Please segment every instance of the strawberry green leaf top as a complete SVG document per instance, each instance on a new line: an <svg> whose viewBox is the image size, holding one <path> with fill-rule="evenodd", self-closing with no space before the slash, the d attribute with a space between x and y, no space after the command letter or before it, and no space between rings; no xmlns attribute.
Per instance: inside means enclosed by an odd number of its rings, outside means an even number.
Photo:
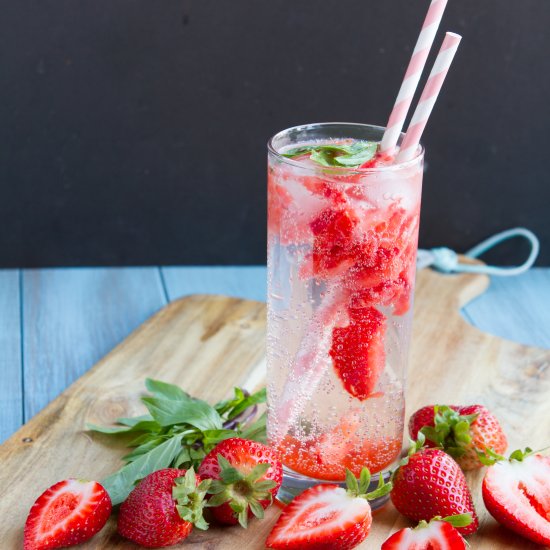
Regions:
<svg viewBox="0 0 550 550"><path fill-rule="evenodd" d="M176 502L176 508L179 514L182 519L191 523L196 527L203 530L208 529L208 525L203 516L203 510L206 505L206 495L210 487L211 480L207 479L198 481L193 468L186 472L185 476L174 479L174 486L172 489L172 497Z"/></svg>
<svg viewBox="0 0 550 550"><path fill-rule="evenodd" d="M231 438L220 442L204 459L199 468L199 476L212 480L208 492L211 496L207 505L212 509L212 514L217 521L224 524L239 524L246 529L250 517L254 516L260 519L264 518L264 511L272 502L282 482L282 466L277 450L260 443L240 438Z"/></svg>
<svg viewBox="0 0 550 550"><path fill-rule="evenodd" d="M286 151L283 156L289 158L294 158L309 155L309 159L325 167L343 167L356 168L373 159L378 152L379 144L375 142L365 141L360 140L349 143L322 145L308 145L299 147Z"/></svg>
<svg viewBox="0 0 550 550"><path fill-rule="evenodd" d="M137 482L153 472L166 468L197 468L203 459L219 442L232 437L241 437L263 442L266 438L265 413L254 421L258 405L266 401L265 388L251 395L240 388L235 388L234 396L218 403L213 406L202 400L193 397L177 386L148 378L145 384L150 394L141 400L150 413L133 418L119 418L116 427L87 426L92 431L115 437L124 437L125 444L132 449L123 459L126 465L103 481L114 505L119 504L126 498Z"/></svg>
<svg viewBox="0 0 550 550"><path fill-rule="evenodd" d="M440 448L455 458L463 470L470 470L478 468L487 463L483 457L490 457L491 453L503 453L507 447L507 439L500 424L494 415L485 407L481 405L457 406L436 405L421 408L412 415L409 424L409 434L414 440L421 433L425 436L427 446Z"/></svg>
<svg viewBox="0 0 550 550"><path fill-rule="evenodd" d="M120 535L138 544L150 548L158 548L173 545L185 539L191 532L194 526L206 530L208 526L203 517L206 492L209 486L209 480L202 480L191 470L187 471L173 468L166 468L154 472L145 477L132 491L120 507L117 523L117 530Z"/></svg>

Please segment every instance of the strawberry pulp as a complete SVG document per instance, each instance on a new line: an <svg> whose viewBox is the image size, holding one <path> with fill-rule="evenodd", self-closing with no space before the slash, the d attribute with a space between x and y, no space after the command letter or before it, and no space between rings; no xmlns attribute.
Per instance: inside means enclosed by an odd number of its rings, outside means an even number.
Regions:
<svg viewBox="0 0 550 550"><path fill-rule="evenodd" d="M398 333L409 325L410 300L414 282L420 200L421 164L404 173L390 171L380 176L368 170L311 175L312 162L305 156L297 159L304 169L270 159L269 192L278 191L269 201L278 225L270 223L268 230L269 305L268 360L272 381L269 386L270 415L268 434L270 441L281 453L285 465L297 472L320 479L342 480L347 466L355 474L366 464L372 472L380 471L393 462L399 453L403 423L401 369L408 339ZM334 432L342 431L340 420L359 407L358 429L351 430L335 444ZM368 169L375 168L380 160L375 157L362 166ZM326 300L336 300L337 307L324 307Z"/></svg>

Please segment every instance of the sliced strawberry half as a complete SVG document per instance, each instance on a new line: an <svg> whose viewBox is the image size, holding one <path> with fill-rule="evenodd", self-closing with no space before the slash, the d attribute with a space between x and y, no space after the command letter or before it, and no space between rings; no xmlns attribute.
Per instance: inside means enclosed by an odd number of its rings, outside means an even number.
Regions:
<svg viewBox="0 0 550 550"><path fill-rule="evenodd" d="M101 530L107 521L112 509L111 499L106 491L98 482L69 479L57 483L45 491L36 501L32 507L27 518L24 531L24 550L46 550L76 545L88 540Z"/></svg>
<svg viewBox="0 0 550 550"><path fill-rule="evenodd" d="M511 455L510 460L501 459L487 470L483 481L482 490L483 499L488 511L500 523L520 535L538 544L550 546L550 457L532 453L526 448L526 452L516 451Z"/></svg>
<svg viewBox="0 0 550 550"><path fill-rule="evenodd" d="M348 470L346 477L347 489L334 484L314 486L297 496L283 511L265 543L268 548L305 550L310 549L329 549L348 550L356 547L368 536L372 521L371 507L368 501L386 494L391 488L391 484L384 484L382 477L378 488L371 493L366 493L370 480L368 469L364 468L358 481Z"/></svg>
<svg viewBox="0 0 550 550"><path fill-rule="evenodd" d="M385 358L384 339L386 327L386 317L374 307L349 308L349 324L345 327L337 327L333 329L332 344L329 354L333 361L334 368L344 387L348 393L362 401L372 396L379 378L385 367Z"/></svg>
<svg viewBox="0 0 550 550"><path fill-rule="evenodd" d="M465 526L471 522L471 517L467 514L460 516L453 516L446 518L435 518L428 523L423 521L414 529L408 528L404 528L390 536L381 546L381 550L462 550L466 549L466 543L458 531L454 526Z"/></svg>

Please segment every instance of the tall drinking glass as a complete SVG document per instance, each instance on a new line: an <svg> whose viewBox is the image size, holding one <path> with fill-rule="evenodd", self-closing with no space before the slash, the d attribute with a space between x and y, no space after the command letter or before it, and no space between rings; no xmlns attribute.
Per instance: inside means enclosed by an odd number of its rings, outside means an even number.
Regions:
<svg viewBox="0 0 550 550"><path fill-rule="evenodd" d="M423 149L414 159L401 164L382 159L361 168L324 166L313 161L308 155L288 157L284 153L305 146L373 141L380 142L384 129L376 126L342 123L324 123L291 128L278 133L268 143L268 319L267 342L268 440L282 454L285 476L279 498L286 499L319 482L342 482L347 468L357 476L365 465L374 474L384 472L395 462L401 451L404 424L405 380L410 336L423 168Z"/></svg>

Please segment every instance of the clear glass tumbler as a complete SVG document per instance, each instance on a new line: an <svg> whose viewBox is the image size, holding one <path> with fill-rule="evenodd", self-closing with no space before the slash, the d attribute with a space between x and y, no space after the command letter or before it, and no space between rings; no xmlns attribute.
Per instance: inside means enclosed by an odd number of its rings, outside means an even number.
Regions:
<svg viewBox="0 0 550 550"><path fill-rule="evenodd" d="M382 127L345 123L324 123L290 128L275 135L268 143L268 317L267 342L268 440L281 452L286 476L279 496L284 500L319 482L342 482L347 468L357 475L365 465L374 474L386 471L400 455L404 428L405 378L410 337L423 167L423 149L413 160L399 164L381 163L370 168L325 167L307 159L297 160L282 155L289 148L347 140L380 141L384 131Z"/></svg>

